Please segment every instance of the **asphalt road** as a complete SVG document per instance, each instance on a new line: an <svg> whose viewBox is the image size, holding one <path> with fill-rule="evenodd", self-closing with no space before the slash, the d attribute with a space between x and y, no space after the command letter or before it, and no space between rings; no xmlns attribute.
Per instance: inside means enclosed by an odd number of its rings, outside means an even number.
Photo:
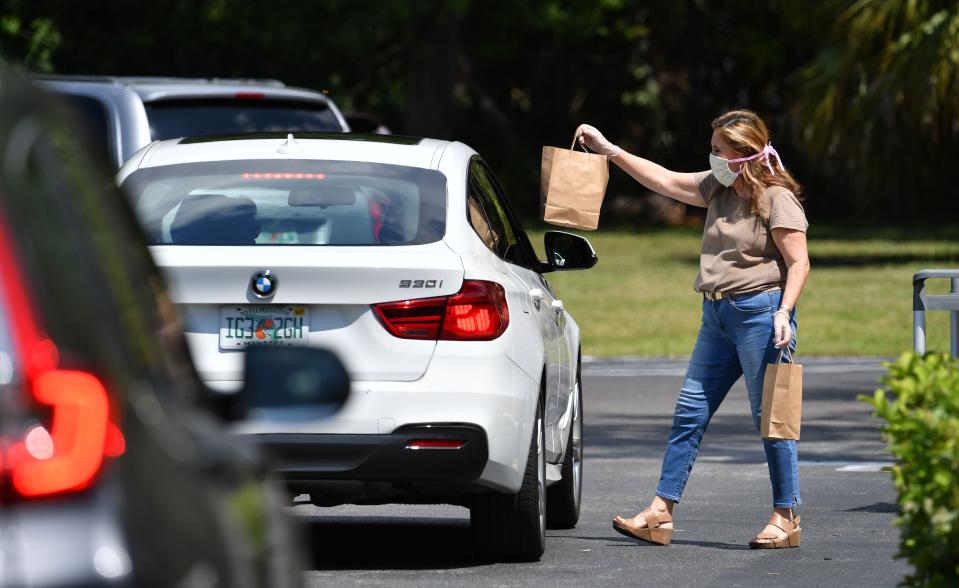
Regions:
<svg viewBox="0 0 959 588"><path fill-rule="evenodd" d="M802 494L803 542L799 549L751 551L746 544L762 527L771 510L771 495L762 446L750 422L744 385L737 383L713 420L675 518L677 530L671 546L659 547L634 542L611 531L610 520L615 514L632 515L647 504L658 480L660 461L685 363L677 360L628 359L587 362L584 367L586 457L583 508L578 528L567 531L548 531L546 552L540 562L528 564L477 564L470 546L468 510L450 506L347 506L323 509L304 504L291 509L305 523L313 554L305 575L308 586L380 585L443 586L580 586L627 585L713 586L895 586L908 571L906 563L895 559L899 533L891 526L895 513L895 496L889 474L879 469L891 463L878 434L879 424L856 394L873 392L882 370L878 359L825 358L806 361L804 421L800 449Z"/></svg>

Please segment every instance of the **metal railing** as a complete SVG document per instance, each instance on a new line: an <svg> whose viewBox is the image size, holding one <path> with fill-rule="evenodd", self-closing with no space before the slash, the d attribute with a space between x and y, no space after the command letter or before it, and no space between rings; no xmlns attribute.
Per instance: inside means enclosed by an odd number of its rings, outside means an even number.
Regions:
<svg viewBox="0 0 959 588"><path fill-rule="evenodd" d="M942 310L950 312L950 330L951 352L954 357L959 357L959 270L951 270L931 269L917 272L913 277L914 351L921 354L926 353L926 311L931 310ZM925 293L925 284L928 279L949 279L951 283L950 294L932 295Z"/></svg>

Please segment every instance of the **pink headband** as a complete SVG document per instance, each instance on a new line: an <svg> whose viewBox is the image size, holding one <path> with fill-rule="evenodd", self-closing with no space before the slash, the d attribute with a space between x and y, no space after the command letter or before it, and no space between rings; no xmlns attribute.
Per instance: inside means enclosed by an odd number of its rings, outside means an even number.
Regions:
<svg viewBox="0 0 959 588"><path fill-rule="evenodd" d="M762 151L754 155L746 157L726 160L729 163L744 162L759 158L765 158L767 166L772 175L776 174L769 160L769 155L773 155L777 160L777 164L781 171L785 172L781 159L778 153L773 146L769 142L763 149Z"/></svg>

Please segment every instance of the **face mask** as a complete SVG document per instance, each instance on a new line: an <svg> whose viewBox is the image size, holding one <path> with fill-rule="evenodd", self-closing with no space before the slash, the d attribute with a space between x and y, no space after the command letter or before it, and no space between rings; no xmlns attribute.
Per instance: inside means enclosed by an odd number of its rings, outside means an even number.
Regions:
<svg viewBox="0 0 959 588"><path fill-rule="evenodd" d="M778 152L774 149L770 143L765 146L763 150L752 156L727 160L712 154L709 155L709 160L711 172L722 185L729 188L734 183L740 172L733 172L729 167L728 163L736 163L748 161L759 158L766 160L766 164L772 175L776 174L769 160L770 155L775 156L779 169L785 171Z"/></svg>
<svg viewBox="0 0 959 588"><path fill-rule="evenodd" d="M709 158L710 168L713 175L719 183L726 187L732 186L739 174L731 170L728 165L728 161L713 154L709 154Z"/></svg>

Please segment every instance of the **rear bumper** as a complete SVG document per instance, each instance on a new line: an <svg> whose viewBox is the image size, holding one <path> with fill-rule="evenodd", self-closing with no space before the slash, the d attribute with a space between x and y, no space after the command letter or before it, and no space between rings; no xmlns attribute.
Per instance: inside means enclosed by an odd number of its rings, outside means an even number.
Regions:
<svg viewBox="0 0 959 588"><path fill-rule="evenodd" d="M441 474L430 474L441 479L444 468L461 466L436 460L454 459L450 456L408 456L414 451L388 450L381 447L405 447L407 428L422 425L466 424L483 433L486 458L480 473L471 480L474 484L502 493L515 493L520 489L540 387L503 354L490 357L473 352L456 357L447 352L436 356L423 379L415 382L385 382L355 381L349 401L338 414L321 420L305 417L301 420L263 410L254 417L233 426L233 433L274 446L282 476L328 480L414 480L421 463L427 468L435 467ZM465 453L472 468L472 450L480 444L472 441ZM463 349L479 347L479 343L455 346ZM297 449L293 446L301 441L306 448ZM448 449L428 453L456 453Z"/></svg>
<svg viewBox="0 0 959 588"><path fill-rule="evenodd" d="M407 481L473 481L479 478L488 459L488 445L486 433L478 426L467 424L422 424L404 426L389 434L375 435L292 434L288 433L250 435L254 441L268 452L273 471L284 480L342 480L402 482ZM465 442L460 448L411 448L410 443L416 440L455 440Z"/></svg>

